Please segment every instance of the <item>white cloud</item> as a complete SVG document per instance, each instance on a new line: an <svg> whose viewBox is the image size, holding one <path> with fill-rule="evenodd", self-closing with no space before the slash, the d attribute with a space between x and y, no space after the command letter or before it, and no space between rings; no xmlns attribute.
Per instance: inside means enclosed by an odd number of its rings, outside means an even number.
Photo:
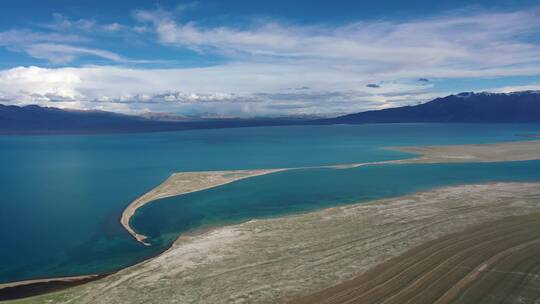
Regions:
<svg viewBox="0 0 540 304"><path fill-rule="evenodd" d="M108 31L112 32L121 30L123 26L121 24L114 22L115 23L105 24L101 27L106 31Z"/></svg>
<svg viewBox="0 0 540 304"><path fill-rule="evenodd" d="M82 56L92 56L118 62L127 62L128 60L119 55L109 51L100 49L76 46L70 45L74 43L81 44L89 40L78 35L71 34L51 33L36 32L29 30L9 30L0 33L0 46L4 46L13 51L24 52L34 58L45 59L52 63L59 64L66 64Z"/></svg>
<svg viewBox="0 0 540 304"><path fill-rule="evenodd" d="M56 64L63 64L71 62L78 57L83 56L92 56L107 59L113 61L122 62L127 60L119 55L109 51L97 49L78 47L68 45L60 44L38 43L40 44L31 44L27 46L25 51L34 58L45 59Z"/></svg>
<svg viewBox="0 0 540 304"><path fill-rule="evenodd" d="M123 38L122 34L144 32L144 27L138 27L138 29L134 29L116 22L103 24L99 23L92 19L83 19L73 20L58 13L53 14L54 21L50 23L39 25L39 31L27 29L17 29L0 31L0 46L6 47L9 51L24 52L34 58L47 60L49 63L65 65L72 62L81 57L93 57L115 62L130 63L163 63L159 60L131 60L113 52L94 46L99 45L100 37L104 36L111 37L111 34Z"/></svg>
<svg viewBox="0 0 540 304"><path fill-rule="evenodd" d="M81 30L89 31L95 29L97 24L95 20L83 19L76 20L72 20L59 13L54 13L53 16L54 21L51 23L45 24L44 27L57 31L63 31L76 29Z"/></svg>
<svg viewBox="0 0 540 304"><path fill-rule="evenodd" d="M43 23L42 27L56 31L61 32L71 31L74 32L80 31L85 32L98 32L102 31L107 32L116 32L126 28L127 27L117 22L108 23L104 24L100 23L93 19L82 19L74 20L67 17L59 13L54 13L53 16L54 21L50 23L44 24Z"/></svg>
<svg viewBox="0 0 540 304"><path fill-rule="evenodd" d="M51 33L36 32L29 30L9 30L7 31L0 32L0 46L15 47L27 45L34 43L45 43L43 42L52 43L66 43L81 42L86 40L78 35L69 34Z"/></svg>
<svg viewBox="0 0 540 304"><path fill-rule="evenodd" d="M321 26L301 26L268 22L246 28L216 27L206 27L190 21L179 22L162 10L154 11L138 11L135 16L139 21L152 23L160 42L166 45L188 48L201 52L218 53L238 60L247 56L252 60L258 60L262 57L275 60L289 60L293 63L297 60L323 61L326 65L350 65L368 72L402 73L411 69L418 71L423 70L440 77L446 70L451 78L460 71L465 75L469 74L473 66L475 71L493 71L523 69L533 66L535 73L539 73L540 57L540 46L527 40L525 36L539 34L540 30L539 8L507 13L495 13L457 14L416 21L398 22L375 21L371 22L359 22L337 27Z"/></svg>
<svg viewBox="0 0 540 304"><path fill-rule="evenodd" d="M414 82L386 83L374 92L364 86L367 80L362 80L361 76L348 73L338 74L312 67L306 67L300 71L296 67L256 64L229 64L231 65L203 68L179 69L133 69L117 67L48 68L30 67L20 67L0 72L0 95L9 98L13 104L29 104L34 103L50 106L60 106L84 109L112 109L127 112L138 112L148 110L199 113L214 113L243 116L299 114L316 114L327 115L389 106L404 103L399 98L405 96L410 96L407 102L430 99L433 95L427 86ZM306 88L301 91L290 88Z"/></svg>
<svg viewBox="0 0 540 304"><path fill-rule="evenodd" d="M121 55L95 47L83 39L96 31L129 31L148 35L154 32L160 44L174 48L188 48L202 54L218 55L228 63L207 67L155 69L130 68L123 66L91 66L56 68L22 67L0 71L0 98L15 104L33 103L82 109L101 109L128 112L155 111L243 116L299 114L332 115L416 103L449 93L436 90L435 83L451 78L481 78L533 75L540 75L540 41L531 38L540 33L539 8L513 12L478 12L441 16L436 18L398 22L380 21L358 22L340 26L302 26L275 22L258 23L236 28L224 26L210 27L186 20L176 20L166 11L137 11L134 16L140 23L128 26L117 23L101 24L91 20L72 20L59 15L52 29L79 34L41 33L26 31L24 36L15 31L0 32L0 45L14 47L32 56L63 65L83 56L91 56L119 64L158 62L130 60ZM185 8L181 7L176 10L182 12ZM417 81L425 78L431 81Z"/></svg>
<svg viewBox="0 0 540 304"><path fill-rule="evenodd" d="M151 31L151 29L147 26L135 26L131 29L135 32L138 33L147 33Z"/></svg>
<svg viewBox="0 0 540 304"><path fill-rule="evenodd" d="M495 88L493 88L482 90L485 91L499 93L506 93L522 91L540 91L540 83L536 83L536 84L523 85L511 86L507 86Z"/></svg>

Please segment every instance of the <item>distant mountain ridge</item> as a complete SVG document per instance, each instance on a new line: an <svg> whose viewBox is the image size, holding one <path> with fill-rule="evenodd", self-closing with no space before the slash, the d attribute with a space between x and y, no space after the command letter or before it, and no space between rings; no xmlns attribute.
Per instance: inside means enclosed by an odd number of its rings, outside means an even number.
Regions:
<svg viewBox="0 0 540 304"><path fill-rule="evenodd" d="M480 93L466 92L435 99L423 104L363 112L326 119L296 118L267 118L245 119L228 118L214 119L200 119L160 113L143 114L143 116L135 116L102 111L65 110L34 105L24 106L16 106L0 105L0 134L33 134L88 133L145 132L197 129L285 125L314 125L380 123L416 123L420 122L433 123L437 122L446 123L517 123L540 122L540 91L523 91L511 93Z"/></svg>
<svg viewBox="0 0 540 304"><path fill-rule="evenodd" d="M56 108L43 107L35 105L21 106L23 107L0 105L0 133L60 133L83 132L96 132L105 131L113 129L118 130L133 128L138 126L151 127L152 124L148 124L144 118L102 111L92 111L64 110Z"/></svg>
<svg viewBox="0 0 540 304"><path fill-rule="evenodd" d="M425 122L442 122L451 123L460 122L464 123L491 122L509 123L540 122L540 91L522 91L510 93L466 92L435 99L423 104L363 112L341 116L334 118L321 120L321 123L335 124L339 123L348 124L373 123L402 123Z"/></svg>
<svg viewBox="0 0 540 304"><path fill-rule="evenodd" d="M193 129L227 128L238 127L264 126L298 124L304 122L291 119L260 118L256 119L188 119L182 120L180 116L157 114L153 114L142 116L135 116L102 111L67 110L49 107L43 107L35 105L22 106L6 105L0 105L0 134L69 134L147 132L184 130Z"/></svg>

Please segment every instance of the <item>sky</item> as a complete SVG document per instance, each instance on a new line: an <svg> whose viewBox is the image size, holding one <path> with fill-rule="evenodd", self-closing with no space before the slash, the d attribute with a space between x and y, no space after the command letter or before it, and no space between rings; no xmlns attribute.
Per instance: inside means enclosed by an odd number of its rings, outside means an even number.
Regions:
<svg viewBox="0 0 540 304"><path fill-rule="evenodd" d="M463 1L380 0L376 1L308 1L304 0L244 1L237 0L219 1L132 1L5 0L0 11L0 103L18 105L35 104L69 109L102 110L133 114L152 112L207 117L316 116L332 116L369 110L422 103L437 97L465 91L505 92L540 89L540 4L536 1Z"/></svg>

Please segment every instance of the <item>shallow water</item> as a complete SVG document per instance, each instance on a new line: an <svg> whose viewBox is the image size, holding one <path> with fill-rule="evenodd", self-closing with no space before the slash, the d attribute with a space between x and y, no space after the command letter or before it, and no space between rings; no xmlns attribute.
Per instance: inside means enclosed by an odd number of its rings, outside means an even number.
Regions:
<svg viewBox="0 0 540 304"><path fill-rule="evenodd" d="M150 204L134 217L134 224L143 232L152 234L156 246L146 247L135 242L119 225L121 211L134 199L158 184L175 171L271 168L309 166L388 160L411 156L404 153L380 149L385 146L480 143L527 139L523 135L540 134L540 125L478 124L390 124L386 125L272 127L188 131L164 133L68 136L0 136L0 181L2 196L0 203L0 282L40 277L106 272L126 266L157 253L181 232L202 226L242 221L248 218L272 216L315 209L334 205L397 195L446 184L481 181L493 170L492 180L536 180L537 164L485 167L479 168L469 165L425 165L367 167L345 170L316 169L285 172L253 178L213 189L167 200L171 202ZM160 216L163 225L154 224ZM529 172L519 166L529 167Z"/></svg>

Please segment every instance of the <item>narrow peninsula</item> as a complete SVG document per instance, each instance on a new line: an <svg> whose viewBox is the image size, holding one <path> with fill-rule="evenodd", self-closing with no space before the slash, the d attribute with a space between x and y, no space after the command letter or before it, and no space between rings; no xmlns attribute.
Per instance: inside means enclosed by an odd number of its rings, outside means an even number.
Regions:
<svg viewBox="0 0 540 304"><path fill-rule="evenodd" d="M130 224L130 220L135 213L137 209L152 201L162 198L170 197L199 191L230 183L235 181L251 177L287 170L288 169L262 169L260 170L242 170L220 171L194 172L181 172L173 174L161 184L130 203L121 215L121 225L139 242L147 246L150 244L145 241L147 237L134 231Z"/></svg>
<svg viewBox="0 0 540 304"><path fill-rule="evenodd" d="M322 168L345 169L368 165L393 164L428 163L484 162L517 161L540 159L540 139L531 141L511 142L488 144L411 147L391 147L387 149L417 154L420 156L407 159L337 165L310 167L313 168ZM146 236L135 231L130 225L130 220L139 208L155 200L199 191L219 186L243 179L283 171L297 169L307 169L307 166L302 168L290 168L247 170L214 171L196 172L179 172L173 174L161 184L130 203L123 212L120 220L121 224L135 240L149 247Z"/></svg>

